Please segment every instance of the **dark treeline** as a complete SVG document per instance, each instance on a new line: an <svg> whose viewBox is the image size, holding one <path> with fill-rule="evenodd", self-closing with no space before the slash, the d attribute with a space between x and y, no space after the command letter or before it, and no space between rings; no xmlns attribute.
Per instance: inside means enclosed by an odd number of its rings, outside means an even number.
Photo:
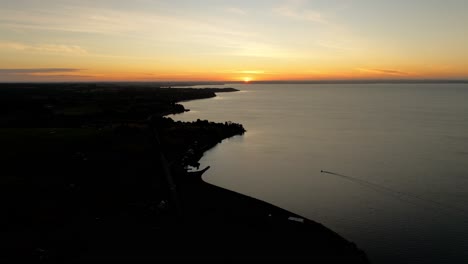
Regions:
<svg viewBox="0 0 468 264"><path fill-rule="evenodd" d="M186 88L163 88L152 86L133 86L105 84L0 84L0 111L1 117L0 126L7 127L23 127L27 126L44 127L51 126L72 127L90 125L116 123L128 121L132 122L145 120L149 115L162 115L180 113L186 111L184 107L176 102L214 97L216 92L232 92L237 90L230 88L217 89L211 88L200 89Z"/></svg>
<svg viewBox="0 0 468 264"><path fill-rule="evenodd" d="M157 154L163 151L174 177L181 181L185 172L183 162L184 157L196 163L205 150L226 138L245 132L241 125L207 122L177 122L162 116L173 113L181 113L188 110L176 102L180 101L215 97L215 92L231 92L235 89L162 88L144 85L80 84L1 84L0 89L0 141L2 148L0 155L2 162L0 185L3 197L1 206L5 211L0 228L11 247L8 251L11 258L26 257L58 257L73 258L80 254L80 247L89 241L82 234L92 236L91 232L96 231L96 224L107 221L106 226L111 227L118 222L122 229L138 226L135 222L169 219L175 209L170 197L168 183L163 174L163 165ZM153 144L154 132L163 144ZM194 148L195 142L207 147L203 149ZM156 131L151 130L149 126L154 126Z"/></svg>

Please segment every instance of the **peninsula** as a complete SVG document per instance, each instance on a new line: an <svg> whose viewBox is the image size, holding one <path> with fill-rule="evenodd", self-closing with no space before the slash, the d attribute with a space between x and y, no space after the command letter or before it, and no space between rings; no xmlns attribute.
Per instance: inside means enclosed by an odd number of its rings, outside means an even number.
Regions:
<svg viewBox="0 0 468 264"><path fill-rule="evenodd" d="M150 84L120 83L75 83L45 84L24 83L20 84L0 84L0 158L3 162L0 180L1 205L4 213L1 219L1 235L6 243L0 255L0 262L31 260L78 262L108 260L172 260L179 261L210 260L238 262L256 260L310 261L352 263L368 263L365 253L354 245L322 225L269 204L204 182L200 177L208 168L196 171L187 169L199 167L199 160L205 151L227 138L245 133L244 126L232 122L216 123L205 120L182 122L172 120L166 115L188 111L180 102L213 97L218 93L238 91L231 88L216 89L164 88Z"/></svg>

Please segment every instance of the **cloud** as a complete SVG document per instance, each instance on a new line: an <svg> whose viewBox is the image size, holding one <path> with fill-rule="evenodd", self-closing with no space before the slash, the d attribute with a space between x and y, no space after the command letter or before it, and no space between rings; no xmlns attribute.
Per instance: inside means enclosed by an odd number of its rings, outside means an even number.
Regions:
<svg viewBox="0 0 468 264"><path fill-rule="evenodd" d="M0 75L45 75L62 73L70 73L77 72L81 71L81 69L69 68L30 68L26 69L0 69Z"/></svg>
<svg viewBox="0 0 468 264"><path fill-rule="evenodd" d="M257 75L276 75L280 73L278 72L267 71L261 70L243 70L233 69L231 70L224 70L216 71L213 73L224 74L240 74Z"/></svg>
<svg viewBox="0 0 468 264"><path fill-rule="evenodd" d="M247 74L265 74L265 71L259 70L242 70L240 71L234 71L234 73Z"/></svg>
<svg viewBox="0 0 468 264"><path fill-rule="evenodd" d="M89 80L98 77L97 75L86 75L80 74L83 69L69 68L25 68L21 69L11 68L4 68L0 70L0 82L31 82L58 81Z"/></svg>
<svg viewBox="0 0 468 264"><path fill-rule="evenodd" d="M407 75L408 73L396 70L379 69L372 69L375 71L388 74L399 75Z"/></svg>
<svg viewBox="0 0 468 264"><path fill-rule="evenodd" d="M75 45L49 44L45 44L31 45L22 43L14 42L0 42L0 48L7 49L11 49L21 51L43 52L48 53L56 53L72 55L84 55L89 53L86 50L79 46Z"/></svg>
<svg viewBox="0 0 468 264"><path fill-rule="evenodd" d="M246 15L247 13L247 11L243 9L234 7L231 7L226 9L227 12L232 13L238 15Z"/></svg>
<svg viewBox="0 0 468 264"><path fill-rule="evenodd" d="M223 35L242 36L245 32L237 30L230 30L222 19L213 20L208 17L202 19L185 16L175 16L165 12L156 13L142 10L138 11L125 11L112 9L81 7L74 6L58 10L54 10L34 9L30 12L26 12L14 10L0 10L0 23L4 26L11 28L18 29L40 30L55 31L124 36L135 38L152 38L148 36L157 36L159 40L166 35L168 40L173 40L176 34L185 39L188 33L206 33ZM230 8L230 11L238 14L246 12L239 8Z"/></svg>
<svg viewBox="0 0 468 264"><path fill-rule="evenodd" d="M405 75L409 75L410 73L397 70L391 69L373 69L361 68L356 69L362 72L375 73L379 74L394 75L400 76Z"/></svg>
<svg viewBox="0 0 468 264"><path fill-rule="evenodd" d="M240 42L232 47L232 51L227 54L234 56L246 57L269 58L295 58L301 56L297 52L267 43L255 42Z"/></svg>
<svg viewBox="0 0 468 264"><path fill-rule="evenodd" d="M86 78L95 78L98 76L94 75L90 75L72 74L74 75L66 74L53 74L49 75L32 75L36 77L53 78L73 78L77 79Z"/></svg>
<svg viewBox="0 0 468 264"><path fill-rule="evenodd" d="M54 35L62 32L91 35L95 38L107 38L102 42L97 44L92 51L88 52L80 46L72 45L27 45L23 43L0 43L0 48L5 47L11 49L26 51L45 52L59 54L83 54L102 57L111 56L116 57L124 53L115 54L115 50L128 50L137 41L146 45L155 47L149 54L160 54L165 58L174 52L178 54L182 52L192 52L196 48L187 49L188 45L200 47L197 52L206 52L211 54L234 50L242 56L248 55L259 52L251 48L247 50L243 48L247 42L263 42L253 39L258 37L258 33L251 28L246 28L243 23L232 17L240 17L249 11L241 8L225 6L216 10L225 15L221 17L208 15L201 17L191 15L189 11L186 15L179 15L161 10L138 10L134 9L126 10L111 8L106 9L101 7L93 8L78 5L74 7L65 7L60 10L53 8L49 10L42 7L33 8L28 12L20 10L0 10L0 24L4 27L25 32L38 32L45 31ZM114 45L111 49L103 50L103 45L115 37L121 41L121 45ZM132 54L143 54L147 49L131 50ZM227 12L232 12L231 19L226 18ZM228 52L221 55L232 55L233 52ZM170 53L162 54L164 49ZM145 59L150 57L143 57L134 59ZM176 50L183 45L181 51ZM237 45L230 45L234 41Z"/></svg>
<svg viewBox="0 0 468 264"><path fill-rule="evenodd" d="M350 45L349 41L345 41L327 40L321 40L317 41L317 45L318 45L325 48L330 49L342 51L349 51L353 50L352 45Z"/></svg>
<svg viewBox="0 0 468 264"><path fill-rule="evenodd" d="M329 23L323 18L322 14L316 11L312 10L301 10L297 7L282 6L282 7L275 8L274 7L273 12L277 15L289 18L296 20L307 21L324 24Z"/></svg>
<svg viewBox="0 0 468 264"><path fill-rule="evenodd" d="M73 45L62 45L48 44L46 45L40 45L36 47L32 47L33 50L41 51L42 52L61 53L72 54L83 55L88 53L87 51L79 46Z"/></svg>

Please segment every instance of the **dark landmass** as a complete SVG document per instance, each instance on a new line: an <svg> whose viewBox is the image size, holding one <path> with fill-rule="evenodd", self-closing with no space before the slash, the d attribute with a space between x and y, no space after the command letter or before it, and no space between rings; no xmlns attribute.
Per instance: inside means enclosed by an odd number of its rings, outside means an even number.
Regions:
<svg viewBox="0 0 468 264"><path fill-rule="evenodd" d="M178 261L213 260L245 261L249 260L290 261L300 260L351 263L368 263L365 254L354 245L321 225L261 201L205 183L200 177L205 170L188 173L187 166L199 167L198 161L205 151L225 139L245 132L242 125L230 122L215 123L204 120L192 122L177 122L163 115L187 111L177 102L213 97L219 92L233 92L231 88L219 89L161 88L149 85L96 83L73 84L0 84L0 158L2 162L0 185L2 215L0 225L2 244L0 251L0 262L35 261L56 261L77 262L109 260L174 260Z"/></svg>

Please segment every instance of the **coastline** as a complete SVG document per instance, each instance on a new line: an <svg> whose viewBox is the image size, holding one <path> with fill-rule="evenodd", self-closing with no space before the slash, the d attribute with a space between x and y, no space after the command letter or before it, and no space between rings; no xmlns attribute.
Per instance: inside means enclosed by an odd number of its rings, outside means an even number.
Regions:
<svg viewBox="0 0 468 264"><path fill-rule="evenodd" d="M366 255L353 244L321 225L264 202L204 182L199 175L186 172L185 165L195 165L206 151L225 139L244 132L242 125L233 123L215 123L203 120L192 122L177 122L162 116L168 113L182 113L187 110L177 102L214 97L216 89L201 90L182 88L141 87L137 85L119 86L108 84L9 84L2 86L0 100L7 111L0 116L0 139L4 147L0 154L5 163L4 176L0 177L3 207L7 213L2 222L0 231L8 245L0 259L5 261L32 260L59 260L81 262L92 260L279 260L317 260L368 263ZM171 200L171 185L165 176L165 162L176 185L179 206ZM147 127L152 124L156 126L161 145L153 142L154 135ZM150 115L157 117L149 122ZM189 153L189 159L182 159Z"/></svg>
<svg viewBox="0 0 468 264"><path fill-rule="evenodd" d="M321 224L268 203L246 195L211 184L203 180L202 175L209 167L199 173L184 173L181 186L186 206L192 214L199 214L192 211L201 204L206 207L198 209L211 213L190 221L210 223L209 225L218 227L219 223L207 220L221 217L225 225L231 228L237 226L254 226L258 230L251 229L248 233L253 234L258 233L269 238L261 241L268 248L274 248L271 243L277 239L281 239L285 241L306 239L306 237L314 237L315 241L309 238L307 252L312 253L314 260L329 261L345 261L351 263L369 263L366 254L353 243L348 241L335 232ZM200 153L195 154L197 163L203 157L204 153L222 143L221 141L204 148ZM310 255L304 259L304 255L294 256L286 254L290 258L297 260L310 260ZM280 254L268 256L265 251L263 257L269 259L277 259L285 256ZM282 251L297 251L282 243ZM280 230L280 235L274 238L266 234ZM268 254L274 253L269 250Z"/></svg>

